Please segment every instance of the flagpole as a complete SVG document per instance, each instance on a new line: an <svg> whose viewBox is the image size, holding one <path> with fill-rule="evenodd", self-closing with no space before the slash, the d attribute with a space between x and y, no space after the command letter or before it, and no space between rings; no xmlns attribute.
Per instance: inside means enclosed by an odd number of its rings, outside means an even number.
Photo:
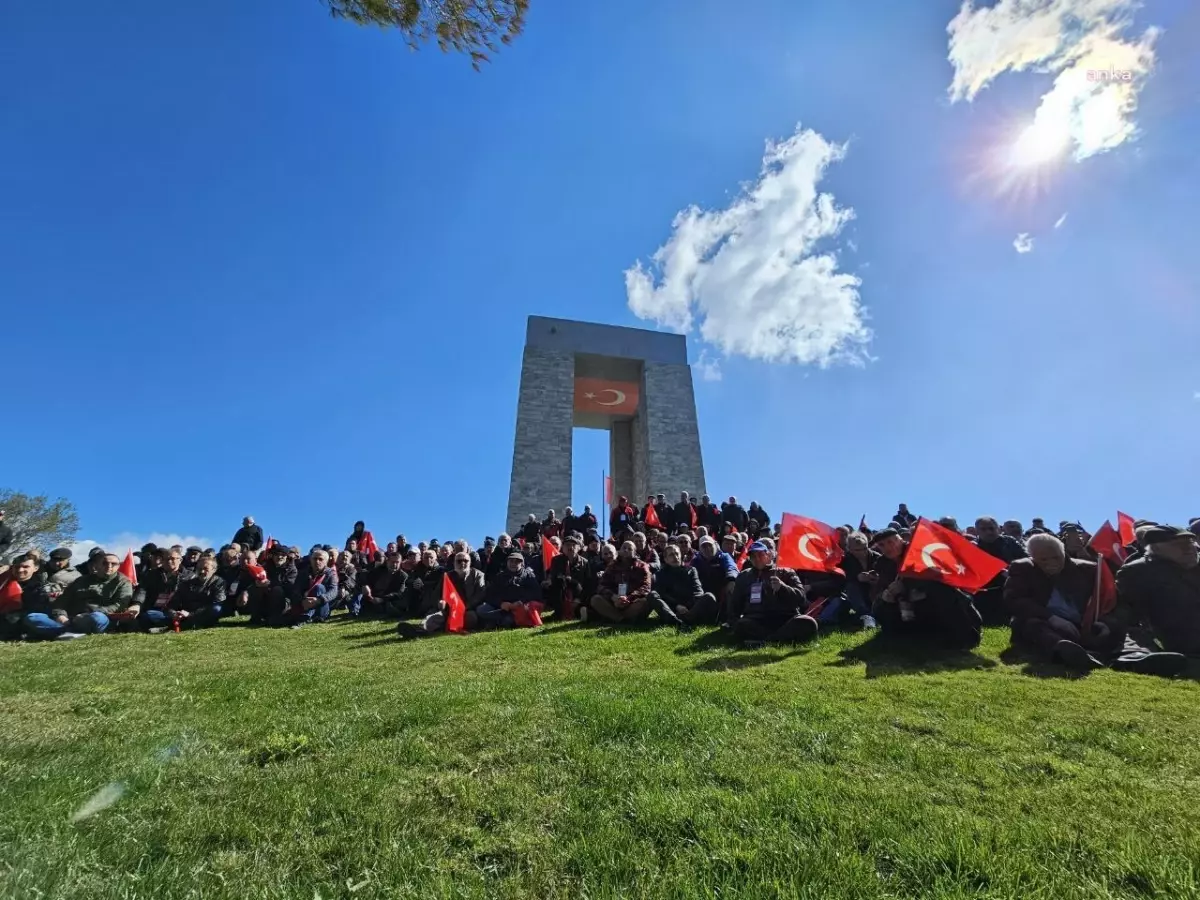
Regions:
<svg viewBox="0 0 1200 900"><path fill-rule="evenodd" d="M1092 595L1084 613L1083 621L1085 638L1090 636L1099 615L1099 603L1102 586L1102 571L1100 567L1108 564L1103 555L1098 553L1096 576ZM1091 613L1090 621L1088 617L1089 608Z"/></svg>
<svg viewBox="0 0 1200 900"><path fill-rule="evenodd" d="M606 539L606 528L608 516L607 479L606 471L602 469L602 478L601 503L602 515L601 519L602 539Z"/></svg>

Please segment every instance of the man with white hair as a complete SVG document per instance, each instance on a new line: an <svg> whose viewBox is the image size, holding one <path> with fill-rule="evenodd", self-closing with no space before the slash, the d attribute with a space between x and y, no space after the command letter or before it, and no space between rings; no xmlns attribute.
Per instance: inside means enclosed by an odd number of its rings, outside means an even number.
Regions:
<svg viewBox="0 0 1200 900"><path fill-rule="evenodd" d="M1176 675L1187 663L1179 654L1150 653L1128 640L1124 623L1116 610L1092 623L1087 621L1087 610L1096 586L1097 563L1068 557L1063 542L1052 534L1038 533L1030 536L1025 547L1030 557L1012 562L1004 589L1004 600L1012 616L1013 644L1026 646L1049 660L1060 662L1072 669L1085 672L1111 664L1114 669L1152 674Z"/></svg>
<svg viewBox="0 0 1200 900"><path fill-rule="evenodd" d="M276 627L287 626L294 628L312 622L322 622L328 619L332 606L338 595L338 579L336 569L329 565L330 560L329 553L321 547L314 547L307 558L301 561L297 569L294 593L288 606L270 618L268 623Z"/></svg>
<svg viewBox="0 0 1200 900"><path fill-rule="evenodd" d="M1200 548L1196 535L1189 529L1173 526L1155 526L1141 530L1140 541L1146 552L1142 557L1126 563L1117 573L1117 587L1119 600L1128 607L1133 616L1149 625L1155 637L1166 649L1193 656L1200 656Z"/></svg>

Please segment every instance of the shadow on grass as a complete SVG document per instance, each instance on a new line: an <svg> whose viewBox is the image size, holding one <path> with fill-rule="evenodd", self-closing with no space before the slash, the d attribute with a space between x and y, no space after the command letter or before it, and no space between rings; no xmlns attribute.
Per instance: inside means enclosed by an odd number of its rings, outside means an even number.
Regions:
<svg viewBox="0 0 1200 900"><path fill-rule="evenodd" d="M694 640L685 646L675 649L674 654L684 656L705 653L720 648L731 648L736 646L736 642L729 631L719 628L713 628L697 634Z"/></svg>
<svg viewBox="0 0 1200 900"><path fill-rule="evenodd" d="M402 639L394 630L390 630L384 635L373 639L350 645L349 649L357 650L360 649L368 649L391 644L395 644L407 641L418 640L424 640L428 638L418 638Z"/></svg>
<svg viewBox="0 0 1200 900"><path fill-rule="evenodd" d="M388 634L395 635L397 630L395 623L379 623L384 625L384 627L371 630L365 630L361 632L340 634L339 637L343 640L351 641L374 637L379 635Z"/></svg>
<svg viewBox="0 0 1200 900"><path fill-rule="evenodd" d="M907 638L891 638L879 632L860 645L842 650L837 661L826 664L835 667L855 666L865 663L867 679L898 675L932 674L947 671L995 668L997 662L976 652L947 649L935 643Z"/></svg>
<svg viewBox="0 0 1200 900"><path fill-rule="evenodd" d="M758 667L780 662L791 657L799 655L805 651L798 648L785 653L777 654L758 652L751 652L735 653L705 660L697 664L694 668L698 671L720 672Z"/></svg>
<svg viewBox="0 0 1200 900"><path fill-rule="evenodd" d="M1061 664L1048 661L1031 652L1010 644L999 654L999 661L1007 665L1021 666L1021 673L1028 676L1047 679L1054 678L1069 680L1079 680L1087 677L1089 673L1072 670Z"/></svg>

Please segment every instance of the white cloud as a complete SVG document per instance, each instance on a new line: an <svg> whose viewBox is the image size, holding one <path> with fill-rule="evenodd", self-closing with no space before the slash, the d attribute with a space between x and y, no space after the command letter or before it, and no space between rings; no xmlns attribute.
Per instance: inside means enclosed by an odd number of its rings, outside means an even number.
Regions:
<svg viewBox="0 0 1200 900"><path fill-rule="evenodd" d="M1155 62L1154 45L1160 30L1151 27L1136 37L1129 36L1137 0L1001 0L993 6L976 8L971 0L965 0L949 27L949 59L955 70L949 92L952 100L971 100L1000 74L1030 70L1056 74L1052 88L1044 95L1026 136L1045 146L1061 143L1074 145L1074 156L1078 161L1120 145L1137 132L1133 118L1140 91Z"/></svg>
<svg viewBox="0 0 1200 900"><path fill-rule="evenodd" d="M1034 247L1034 239L1027 233L1019 233L1013 242L1013 246L1019 254L1024 254L1032 251Z"/></svg>
<svg viewBox="0 0 1200 900"><path fill-rule="evenodd" d="M720 352L773 362L793 362L824 367L837 362L862 363L871 337L859 296L860 278L838 270L838 259L830 249L818 251L819 242L836 237L855 214L851 208L839 208L830 194L816 190L829 165L844 158L847 146L830 143L817 132L798 128L792 137L781 143L768 142L757 182L746 186L725 210L706 211L692 205L675 216L670 237L653 255L649 267L638 262L625 272L628 305L635 315L684 333L694 332Z"/></svg>
<svg viewBox="0 0 1200 900"><path fill-rule="evenodd" d="M1065 213L1055 222L1053 227L1056 229L1060 228L1065 222L1069 214Z"/></svg>
<svg viewBox="0 0 1200 900"><path fill-rule="evenodd" d="M215 546L207 537L187 536L171 533L153 533L142 535L129 532L123 532L103 541L92 539L82 539L67 545L72 551L72 563L83 562L94 547L99 547L123 557L130 548L136 552L147 543L153 543L159 547L169 547L178 544L184 547L197 546L204 548Z"/></svg>
<svg viewBox="0 0 1200 900"><path fill-rule="evenodd" d="M723 376L719 360L712 358L708 356L707 350L703 350L698 358L692 365L692 369L697 372L704 381L721 381Z"/></svg>

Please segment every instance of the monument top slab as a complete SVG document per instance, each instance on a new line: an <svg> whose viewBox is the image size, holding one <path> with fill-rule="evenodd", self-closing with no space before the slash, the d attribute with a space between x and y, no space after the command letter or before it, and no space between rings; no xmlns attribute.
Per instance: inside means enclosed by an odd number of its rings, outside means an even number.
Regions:
<svg viewBox="0 0 1200 900"><path fill-rule="evenodd" d="M530 315L527 326L526 346L539 349L575 353L627 358L668 365L687 365L686 338L682 335L632 328Z"/></svg>

